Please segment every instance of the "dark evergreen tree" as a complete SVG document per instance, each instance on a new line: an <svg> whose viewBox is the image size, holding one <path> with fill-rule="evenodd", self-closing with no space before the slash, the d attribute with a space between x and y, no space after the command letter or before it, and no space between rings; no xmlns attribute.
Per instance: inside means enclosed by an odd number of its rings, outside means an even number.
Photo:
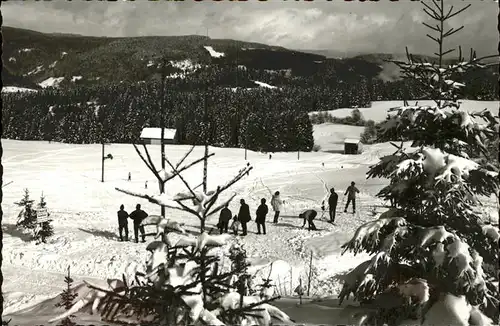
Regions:
<svg viewBox="0 0 500 326"><path fill-rule="evenodd" d="M43 220L37 217L37 225L35 229L34 236L34 240L37 241L37 244L42 243L46 243L46 239L54 234L53 226L51 224L52 220L48 218L50 215L47 210L45 199L42 192L40 201L37 208L37 213L42 211L46 213L46 217Z"/></svg>
<svg viewBox="0 0 500 326"><path fill-rule="evenodd" d="M64 280L66 287L60 295L61 299L60 302L55 305L57 307L64 307L67 311L72 307L77 296L72 289L72 285L74 281L70 275L70 266L68 266L68 273ZM59 326L76 326L77 324L70 319L76 316L71 316L62 320Z"/></svg>
<svg viewBox="0 0 500 326"><path fill-rule="evenodd" d="M29 199L29 191L26 187L24 190L24 195L21 201L15 203L15 204L24 208L21 211L18 216L17 226L27 229L33 230L36 226L37 222L37 216L36 212L33 207L34 200Z"/></svg>

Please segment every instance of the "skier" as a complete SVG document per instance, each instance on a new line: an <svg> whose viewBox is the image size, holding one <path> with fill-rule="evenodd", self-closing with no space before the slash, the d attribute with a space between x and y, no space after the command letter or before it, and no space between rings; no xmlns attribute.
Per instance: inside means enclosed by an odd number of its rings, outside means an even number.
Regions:
<svg viewBox="0 0 500 326"><path fill-rule="evenodd" d="M238 235L238 232L240 224L239 220L237 215L236 214L233 218L233 223L232 221L231 227L230 227L234 234L234 235Z"/></svg>
<svg viewBox="0 0 500 326"><path fill-rule="evenodd" d="M131 181L131 174L129 171L128 176L128 181Z"/></svg>
<svg viewBox="0 0 500 326"><path fill-rule="evenodd" d="M124 209L124 204L120 205L120 209L117 213L119 226L119 231L120 241L123 241L122 231L123 232L124 230L125 234L125 241L128 241L128 222L127 217L128 219L129 215Z"/></svg>
<svg viewBox="0 0 500 326"><path fill-rule="evenodd" d="M228 228L229 220L230 222L232 216L232 212L229 209L227 204L221 211L220 214L219 221L217 225L218 228L221 234L225 232L227 233L228 232Z"/></svg>
<svg viewBox="0 0 500 326"><path fill-rule="evenodd" d="M147 189L147 186L148 182L146 180L145 182L145 189Z"/></svg>
<svg viewBox="0 0 500 326"><path fill-rule="evenodd" d="M261 234L260 227L262 226L264 236L266 233L265 222L266 216L268 212L268 207L266 204L266 200L267 199L263 198L261 200L261 204L258 208L256 212L256 216L257 230L258 230L257 234Z"/></svg>
<svg viewBox="0 0 500 326"><path fill-rule="evenodd" d="M351 182L351 185L347 188L345 194L344 192L344 197L347 193L348 197L347 202L345 206L344 212L346 213L349 205L352 201L353 213L354 214L356 210L356 199L355 197L356 193L360 193L360 192L355 186L355 182Z"/></svg>
<svg viewBox="0 0 500 326"><path fill-rule="evenodd" d="M306 223L308 223L308 230L318 230L313 222L314 219L317 215L317 211L312 209L309 210L307 210L300 214L299 213L299 218L303 218L304 219L304 223L303 223L302 227L303 229Z"/></svg>
<svg viewBox="0 0 500 326"><path fill-rule="evenodd" d="M246 236L247 234L247 224L250 220L251 222L250 212L248 204L246 204L244 199L241 199L240 202L241 206L238 215L238 219L241 224L242 228L242 236Z"/></svg>
<svg viewBox="0 0 500 326"><path fill-rule="evenodd" d="M135 242L138 243L138 235L139 231L140 231L142 238L142 242L145 242L145 233L144 226L139 225L141 224L141 223L148 215L145 211L141 210L141 206L142 205L138 204L136 206L136 210L132 212L129 216L133 221L134 225L134 228Z"/></svg>
<svg viewBox="0 0 500 326"><path fill-rule="evenodd" d="M281 200L280 193L279 191L276 191L274 195L272 195L271 204L275 212L274 219L273 223L275 224L278 223L278 220L282 206L285 202Z"/></svg>
<svg viewBox="0 0 500 326"><path fill-rule="evenodd" d="M330 222L333 223L335 222L336 209L338 200L338 194L336 193L334 188L332 187L330 190L331 193L328 199L329 206L329 210Z"/></svg>

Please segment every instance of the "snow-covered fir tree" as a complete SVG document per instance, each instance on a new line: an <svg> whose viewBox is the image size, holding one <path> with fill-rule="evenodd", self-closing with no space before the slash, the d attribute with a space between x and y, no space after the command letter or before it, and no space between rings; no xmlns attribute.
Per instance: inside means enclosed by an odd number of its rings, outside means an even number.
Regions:
<svg viewBox="0 0 500 326"><path fill-rule="evenodd" d="M29 194L29 190L24 188L24 193L23 197L20 201L15 203L15 204L23 208L18 215L17 226L28 229L34 229L36 225L37 216L35 211L33 207L34 200L30 199Z"/></svg>
<svg viewBox="0 0 500 326"><path fill-rule="evenodd" d="M446 27L447 21L466 10L470 5L458 10L446 7L442 1L434 1L430 4L423 3L425 13L438 23L434 26L423 23L437 34L427 36L438 44L437 60L433 62L417 60L407 53L408 62L394 62L401 68L404 77L418 83L427 93L425 98L434 100L435 104L427 106L406 104L394 109L378 131L378 142L401 140L401 144L391 143L398 149L391 155L385 156L368 171L368 178L388 178L391 182L378 193L379 198L395 200L396 206L359 227L350 241L342 246L344 251L373 253L371 259L358 266L345 280L340 296L341 301L353 293L357 301L374 303L378 311L361 316L358 324L381 325L397 325L408 319L420 319L421 325L491 325L498 322L499 296L497 275L499 228L487 223L489 216L484 207L485 200L493 200L499 189L498 161L486 162L482 157L490 157L487 145L498 137L498 118L487 111L472 113L460 109L460 90L464 85L459 82L461 75L471 69L484 68L484 58L477 58L473 50L468 60L463 59L460 48L456 63L445 64L443 57L453 51L444 49L444 40L460 30Z"/></svg>
<svg viewBox="0 0 500 326"><path fill-rule="evenodd" d="M51 220L47 218L51 215L47 210L45 199L42 192L39 204L37 205L37 209L34 213L38 214L38 212L43 212L47 215L42 219L37 219L37 224L34 230L34 240L37 241L37 244L42 243L46 243L46 239L54 234L53 226L51 224Z"/></svg>
<svg viewBox="0 0 500 326"><path fill-rule="evenodd" d="M72 290L73 280L70 275L70 266L68 266L68 273L64 280L66 287L60 295L61 301L54 306L59 307L63 307L67 310L71 309L75 300L77 296ZM62 320L58 325L65 326L76 326L77 324L70 319L75 316L69 316Z"/></svg>

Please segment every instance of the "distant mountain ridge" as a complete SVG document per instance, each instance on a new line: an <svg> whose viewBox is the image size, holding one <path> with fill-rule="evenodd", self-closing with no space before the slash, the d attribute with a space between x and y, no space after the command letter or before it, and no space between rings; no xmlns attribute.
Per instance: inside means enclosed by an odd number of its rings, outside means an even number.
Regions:
<svg viewBox="0 0 500 326"><path fill-rule="evenodd" d="M341 80L363 77L368 79L376 78L388 81L399 79L399 71L396 65L383 60L398 58L405 59L402 55L380 54L363 54L345 58L331 57L339 51L329 50L296 51L277 46L227 39L212 39L206 36L193 35L179 36L109 37L96 37L59 33L44 33L23 29L4 26L2 30L4 39L3 50L3 66L7 74L4 78L4 86L35 87L43 82L44 86L51 85L52 80L57 80L60 87L71 87L76 84L97 84L101 83L140 82L153 78L162 56L175 63L172 72L173 76L181 76L191 66L204 67L218 65L218 69L232 69L237 66L260 71L275 71L290 70L292 75L305 75L320 74L335 75Z"/></svg>

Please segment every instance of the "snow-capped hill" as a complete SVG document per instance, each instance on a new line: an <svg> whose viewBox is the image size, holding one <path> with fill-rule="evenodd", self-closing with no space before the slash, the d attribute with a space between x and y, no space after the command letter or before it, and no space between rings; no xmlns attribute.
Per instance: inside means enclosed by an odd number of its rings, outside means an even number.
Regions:
<svg viewBox="0 0 500 326"><path fill-rule="evenodd" d="M52 87L58 87L61 82L66 78L63 77L49 77L49 78L45 80L38 84L43 88Z"/></svg>
<svg viewBox="0 0 500 326"><path fill-rule="evenodd" d="M266 83L258 81L252 81L256 84L262 87L273 89L275 89L278 87L270 85Z"/></svg>
<svg viewBox="0 0 500 326"><path fill-rule="evenodd" d="M37 74L41 72L43 68L43 65L39 65L41 66L38 66L34 69L27 73L25 76L28 76Z"/></svg>
<svg viewBox="0 0 500 326"><path fill-rule="evenodd" d="M21 92L36 92L37 90L27 88L12 86L7 86L2 88L2 93L6 93Z"/></svg>
<svg viewBox="0 0 500 326"><path fill-rule="evenodd" d="M204 47L209 53L212 57L217 58L224 57L225 55L224 53L215 51L212 46L204 46Z"/></svg>

